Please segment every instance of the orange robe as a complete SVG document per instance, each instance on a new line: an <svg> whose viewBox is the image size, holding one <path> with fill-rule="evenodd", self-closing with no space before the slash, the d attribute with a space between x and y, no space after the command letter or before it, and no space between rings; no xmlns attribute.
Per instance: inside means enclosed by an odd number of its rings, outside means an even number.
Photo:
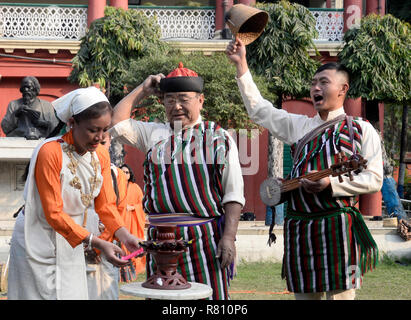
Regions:
<svg viewBox="0 0 411 320"><path fill-rule="evenodd" d="M115 169L117 172L116 181L117 179L118 196L117 203L116 201L118 211L123 220L123 218L125 214L127 203L127 179L123 171L119 168L115 167ZM100 238L107 241L111 242L114 240L114 236L106 227L103 232L99 237Z"/></svg>
<svg viewBox="0 0 411 320"><path fill-rule="evenodd" d="M80 244L89 234L90 232L74 221L68 214L63 211L63 201L61 193L60 180L60 174L62 166L62 152L60 144L56 140L43 145L38 154L35 170L35 177L38 190L46 220L54 230L63 236L73 248ZM108 230L112 235L119 228L125 225L116 207L116 196L112 184L109 152L101 145L95 150L100 163L103 180L101 189L98 195L94 200L95 210L98 214L100 219ZM71 131L62 136L63 140L70 144L74 143Z"/></svg>
<svg viewBox="0 0 411 320"><path fill-rule="evenodd" d="M127 205L133 206L136 209L132 210L127 210L123 211L122 217L126 227L130 232L132 234L139 238L139 239L144 240L145 238L144 227L145 229L145 220L146 220L142 202L143 197L143 193L141 189L137 184L132 182L128 182L127 191ZM146 263L146 256L138 258L133 258L132 260L137 274L144 272ZM123 245L123 250L129 253Z"/></svg>

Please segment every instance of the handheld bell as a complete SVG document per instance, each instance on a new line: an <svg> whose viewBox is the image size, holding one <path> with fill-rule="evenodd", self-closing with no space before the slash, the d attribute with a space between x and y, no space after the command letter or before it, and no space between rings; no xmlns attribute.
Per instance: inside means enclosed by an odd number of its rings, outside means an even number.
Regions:
<svg viewBox="0 0 411 320"><path fill-rule="evenodd" d="M260 36L268 22L268 17L269 17L267 12L253 7L242 4L237 4L232 6L225 16L225 20L234 37L238 36L241 41L246 45L250 44L254 41Z"/></svg>

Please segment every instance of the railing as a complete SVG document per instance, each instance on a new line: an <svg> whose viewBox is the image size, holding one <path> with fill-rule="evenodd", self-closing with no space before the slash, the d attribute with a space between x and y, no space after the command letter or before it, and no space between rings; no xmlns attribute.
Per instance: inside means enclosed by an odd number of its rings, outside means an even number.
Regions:
<svg viewBox="0 0 411 320"><path fill-rule="evenodd" d="M215 32L215 7L164 7L138 6L132 7L130 6L131 9L142 10L147 17L157 16L157 20L161 28L162 35L162 39L183 38L202 40L213 39Z"/></svg>
<svg viewBox="0 0 411 320"><path fill-rule="evenodd" d="M343 41L343 31L344 27L343 14L343 9L335 9L309 8L310 12L312 13L316 20L316 28L319 34L319 38L314 40L323 41Z"/></svg>
<svg viewBox="0 0 411 320"><path fill-rule="evenodd" d="M38 4L16 4L0 3L0 38L40 40L79 40L85 33L87 29L87 5L60 5ZM149 17L156 16L162 31L162 39L176 39L180 38L202 40L213 39L215 34L215 7L189 7L129 6L134 10L141 10ZM343 9L329 9L311 8L310 10L317 20L316 28L320 34L317 40L324 41L341 41L343 37Z"/></svg>
<svg viewBox="0 0 411 320"><path fill-rule="evenodd" d="M75 5L46 5L38 4L34 5L16 4L8 4L6 5L0 5L0 37L5 38L21 39L40 40L78 40L85 34L87 26L87 6Z"/></svg>

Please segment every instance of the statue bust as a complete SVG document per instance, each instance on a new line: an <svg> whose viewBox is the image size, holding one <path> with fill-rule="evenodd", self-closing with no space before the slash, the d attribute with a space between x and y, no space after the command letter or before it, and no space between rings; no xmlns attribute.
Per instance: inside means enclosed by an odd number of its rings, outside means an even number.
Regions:
<svg viewBox="0 0 411 320"><path fill-rule="evenodd" d="M29 140L33 140L45 137L58 125L59 121L56 116L52 105L49 101L42 100L37 97L40 91L40 85L37 78L29 76L22 79L20 90L22 94L22 98L10 102L7 109L6 114L1 122L1 126L3 131L7 137L24 137Z"/></svg>

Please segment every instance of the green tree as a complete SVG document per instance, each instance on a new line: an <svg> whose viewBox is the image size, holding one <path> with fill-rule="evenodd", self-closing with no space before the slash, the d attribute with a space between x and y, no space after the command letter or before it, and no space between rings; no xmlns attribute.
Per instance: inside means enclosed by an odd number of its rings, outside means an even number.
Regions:
<svg viewBox="0 0 411 320"><path fill-rule="evenodd" d="M121 80L130 90L141 83L148 75L153 74L162 73L166 75L177 67L180 61L184 67L196 71L204 80L204 90L205 100L202 114L205 119L219 123L223 128L246 129L260 128L250 121L246 111L235 79L236 71L234 65L230 63L224 53L214 53L208 56L200 52L194 52L189 54L185 54L177 50L171 50L165 53L161 52L132 61L129 69L123 76ZM158 97L152 96L143 101L134 111L135 118L139 120L157 121L166 121L164 107ZM276 99L276 97L263 77L255 75L257 83L265 95L272 99Z"/></svg>
<svg viewBox="0 0 411 320"><path fill-rule="evenodd" d="M345 45L338 56L340 60L351 72L351 78L350 89L348 93L350 97L356 98L361 97L370 101L374 100L394 103L411 101L411 41L410 24L403 22L391 15L380 16L372 14L362 18L360 28L352 28L347 31L344 36Z"/></svg>
<svg viewBox="0 0 411 320"><path fill-rule="evenodd" d="M85 36L81 39L80 50L73 60L73 69L69 77L69 81L77 83L82 87L90 86L97 82L101 88L106 88L106 94L112 104L115 104L122 95L123 85L119 79L123 73L129 69L130 62L158 51L165 50L167 44L160 40L161 34L161 30L155 19L146 17L140 10L125 10L121 8L115 8L109 6L105 8L105 16L94 21L91 25Z"/></svg>
<svg viewBox="0 0 411 320"><path fill-rule="evenodd" d="M408 105L411 100L411 41L410 24L402 21L389 14L381 17L373 14L362 19L359 28L349 29L344 36L345 45L339 55L340 60L351 72L350 89L348 93L350 97L361 97L367 100L368 105L376 105L376 102L383 102L403 106L403 114L400 155L399 191L403 189L404 183L405 168L404 159L406 148L407 116Z"/></svg>

